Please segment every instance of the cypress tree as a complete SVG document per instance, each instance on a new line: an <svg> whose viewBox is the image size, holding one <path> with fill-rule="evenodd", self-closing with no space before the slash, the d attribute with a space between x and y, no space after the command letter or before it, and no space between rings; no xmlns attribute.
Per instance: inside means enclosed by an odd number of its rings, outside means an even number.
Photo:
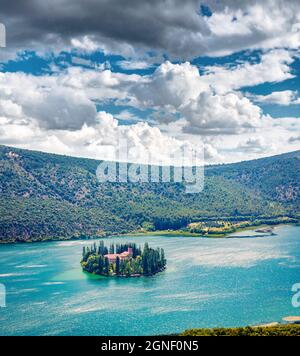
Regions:
<svg viewBox="0 0 300 356"><path fill-rule="evenodd" d="M98 266L99 274L102 274L103 272L104 263L103 256L100 255L99 258Z"/></svg>
<svg viewBox="0 0 300 356"><path fill-rule="evenodd" d="M109 275L110 266L109 259L107 258L105 258L104 267L104 273L107 275Z"/></svg>
<svg viewBox="0 0 300 356"><path fill-rule="evenodd" d="M121 258L117 257L116 262L116 274L119 275L120 275L120 259Z"/></svg>
<svg viewBox="0 0 300 356"><path fill-rule="evenodd" d="M115 248L114 244L111 244L110 247L109 252L110 254L114 254L115 252Z"/></svg>

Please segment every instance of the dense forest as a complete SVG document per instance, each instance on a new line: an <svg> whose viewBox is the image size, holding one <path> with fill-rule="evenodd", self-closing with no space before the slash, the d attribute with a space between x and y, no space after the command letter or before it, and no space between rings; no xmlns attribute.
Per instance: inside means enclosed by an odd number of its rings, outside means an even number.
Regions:
<svg viewBox="0 0 300 356"><path fill-rule="evenodd" d="M83 249L81 265L84 271L97 275L125 277L138 276L151 276L163 271L166 267L167 260L166 262L164 250L159 248L153 249L146 243L143 250L135 244L112 244L107 248L102 240L97 247L96 243L89 247L83 247Z"/></svg>
<svg viewBox="0 0 300 356"><path fill-rule="evenodd" d="M194 194L186 194L185 183L99 183L95 174L100 161L55 155L0 146L0 242L11 242L38 241L56 239L87 238L96 238L136 231L174 230L186 229L193 223L202 223L208 226L219 221L235 224L242 222L250 225L256 221L267 222L288 217L294 221L299 221L300 201L299 197L300 151L274 157L228 165L209 166L205 168L205 187L202 193Z"/></svg>

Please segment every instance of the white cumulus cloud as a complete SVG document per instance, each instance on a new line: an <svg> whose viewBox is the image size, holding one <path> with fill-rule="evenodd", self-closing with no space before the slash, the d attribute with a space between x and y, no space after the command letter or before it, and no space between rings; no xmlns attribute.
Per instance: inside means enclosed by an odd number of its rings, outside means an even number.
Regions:
<svg viewBox="0 0 300 356"><path fill-rule="evenodd" d="M300 105L300 99L298 96L298 92L289 90L285 90L287 91L282 91L274 92L268 95L250 95L248 96L258 103L262 103L275 104L284 106L295 105Z"/></svg>
<svg viewBox="0 0 300 356"><path fill-rule="evenodd" d="M197 99L191 101L181 110L187 124L184 130L193 134L211 135L226 134L238 134L249 131L252 131L261 126L262 113L259 107L251 103L248 99L243 97L241 99L236 93L231 93L224 95L218 95L204 92Z"/></svg>

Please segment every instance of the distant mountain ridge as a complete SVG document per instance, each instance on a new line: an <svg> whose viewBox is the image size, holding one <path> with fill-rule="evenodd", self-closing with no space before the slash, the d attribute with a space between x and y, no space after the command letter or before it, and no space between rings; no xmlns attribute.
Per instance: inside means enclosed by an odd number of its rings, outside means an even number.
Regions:
<svg viewBox="0 0 300 356"><path fill-rule="evenodd" d="M143 228L160 229L175 229L184 228L191 222L213 219L232 219L236 220L283 216L299 217L300 199L299 200L300 151L285 154L253 161L205 167L205 190L198 194L186 194L184 184L178 183L145 183L141 184L123 183L98 183L96 176L96 171L99 161L24 150L0 146L0 241L33 241L87 237L96 237L131 232Z"/></svg>

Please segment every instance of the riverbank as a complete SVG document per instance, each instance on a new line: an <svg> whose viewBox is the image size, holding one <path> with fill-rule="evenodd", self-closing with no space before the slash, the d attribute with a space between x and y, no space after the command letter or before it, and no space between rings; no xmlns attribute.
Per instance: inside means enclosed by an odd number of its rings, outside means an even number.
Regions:
<svg viewBox="0 0 300 356"><path fill-rule="evenodd" d="M300 222L293 222L281 220L277 223L267 224L268 223L256 224L247 226L233 229L235 230L230 232L227 231L215 233L203 234L189 231L185 229L173 230L167 230L145 231L142 230L129 232L122 234L110 234L98 236L62 237L50 237L33 239L23 240L18 239L0 240L0 245L19 244L44 243L42 242L74 241L86 241L103 239L107 239L113 237L125 237L130 235L132 237L157 236L184 237L211 238L232 238L231 235L239 233L244 231L248 231L259 230L272 227L276 228L284 225L299 226ZM274 235L272 234L260 234L256 237L266 237ZM238 236L235 238L253 238L253 235L249 236L245 235L246 236Z"/></svg>
<svg viewBox="0 0 300 356"><path fill-rule="evenodd" d="M264 237L268 237L276 235L274 232L275 229L281 226L288 226L286 225L295 226L300 226L296 223L287 223L279 222L279 224L273 225L264 224L238 228L234 231L229 233L227 232L221 232L217 234L203 234L191 232L184 230L164 230L154 231L134 232L129 235L136 237L143 236L165 236L176 237L180 236L185 237L211 238L245 238ZM234 236L234 234L240 233L246 231L258 231L257 235ZM268 228L272 227L272 232L258 232ZM118 235L119 236L127 236L128 234Z"/></svg>

